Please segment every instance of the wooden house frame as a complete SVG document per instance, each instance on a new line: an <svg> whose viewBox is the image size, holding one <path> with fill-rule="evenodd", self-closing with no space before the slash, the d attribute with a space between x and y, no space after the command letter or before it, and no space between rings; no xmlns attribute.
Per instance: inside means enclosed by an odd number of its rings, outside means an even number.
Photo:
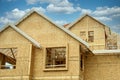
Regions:
<svg viewBox="0 0 120 80"><path fill-rule="evenodd" d="M89 44L68 30L61 26L59 26L53 22L43 14L41 13L40 13L34 9L33 9L29 12L18 21L14 24L9 23L3 27L0 31L0 49L2 49L7 48L7 49L15 47L18 51L17 50L16 63L16 68L14 69L6 70L0 69L0 73L2 73L0 78L2 80L17 80L15 79L22 80L43 80L53 79L60 80L62 79L69 80L71 79L78 80L83 78L81 74L80 76L81 70L79 70L81 64L80 63L81 59L80 55L82 54L83 56L92 55L93 55L89 48ZM46 68L46 55L49 54L45 51L48 49L57 48L64 48L62 47L66 48L65 51L65 67L56 67L60 65L59 60L57 63L58 65L55 65L55 68ZM29 22L32 24L30 26ZM47 37L50 35L51 35L51 37ZM76 65L74 66L69 66L71 65ZM44 30L46 31L48 32L44 32ZM31 27L34 26L35 28ZM52 51L51 54L53 54ZM32 22L30 22L31 21L32 19ZM75 69L75 73L74 71Z"/></svg>
<svg viewBox="0 0 120 80"><path fill-rule="evenodd" d="M15 64L15 68L7 69L0 69L0 80L97 80L95 79L103 80L101 79L108 80L120 80L119 76L120 68L119 70L120 63L119 56L120 50L100 50L102 49L97 50L95 49L91 50L89 45L91 45L85 41L79 36L71 30L80 21L87 16L91 18L95 21L102 25L102 30L104 34L104 36L110 33L109 28L105 28L107 26L99 22L90 16L86 15L71 24L66 26L66 28L63 27L56 24L51 20L43 14L34 9L33 9L24 16L14 24L9 23L5 25L1 30L0 28L0 68L3 61L4 63L3 56L7 62L11 61L7 58L12 57L11 60L16 61ZM16 54L18 55L14 56L14 51L9 53L5 52L4 49L18 49ZM113 73L106 73L109 69L110 66L111 68L110 72L111 71L113 71ZM11 53L12 55L8 57ZM104 32L105 30L106 29L106 32ZM85 25L87 24L82 24Z"/></svg>

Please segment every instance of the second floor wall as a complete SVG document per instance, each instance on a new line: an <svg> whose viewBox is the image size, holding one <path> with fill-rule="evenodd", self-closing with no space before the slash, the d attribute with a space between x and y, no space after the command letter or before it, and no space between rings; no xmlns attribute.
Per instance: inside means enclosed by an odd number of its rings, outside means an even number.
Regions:
<svg viewBox="0 0 120 80"><path fill-rule="evenodd" d="M107 38L110 33L110 29L106 26L100 22L88 15L85 15L85 16L79 19L78 20L77 22L73 23L72 27L71 25L70 27L69 24L67 28L72 32L83 39L84 40L89 43L91 49L94 50L106 49L106 44Z"/></svg>

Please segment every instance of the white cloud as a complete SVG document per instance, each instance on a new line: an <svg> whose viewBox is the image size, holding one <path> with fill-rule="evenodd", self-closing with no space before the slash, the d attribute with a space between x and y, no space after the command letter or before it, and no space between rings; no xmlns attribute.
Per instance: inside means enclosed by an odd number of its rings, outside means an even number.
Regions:
<svg viewBox="0 0 120 80"><path fill-rule="evenodd" d="M120 17L120 13L116 14L113 14L112 16L113 18Z"/></svg>
<svg viewBox="0 0 120 80"><path fill-rule="evenodd" d="M17 8L14 9L10 12L6 12L6 17L10 19L16 19L21 18L24 14L25 16L25 13L29 11L29 9L27 10L20 10Z"/></svg>
<svg viewBox="0 0 120 80"><path fill-rule="evenodd" d="M13 23L13 20L11 20L5 17L1 17L0 20L0 24L4 24L8 22Z"/></svg>
<svg viewBox="0 0 120 80"><path fill-rule="evenodd" d="M40 0L26 0L27 4L34 4Z"/></svg>
<svg viewBox="0 0 120 80"><path fill-rule="evenodd" d="M54 4L57 4L61 2L61 1L65 1L63 0L26 0L27 4L31 4L42 3L47 3L52 4L50 3Z"/></svg>
<svg viewBox="0 0 120 80"><path fill-rule="evenodd" d="M28 4L42 3L48 3L48 6L47 4L46 9L48 12L61 13L69 14L79 11L78 7L73 7L73 4L71 3L67 0L26 0Z"/></svg>
<svg viewBox="0 0 120 80"><path fill-rule="evenodd" d="M69 23L68 22L64 20L57 20L53 22L57 23L55 24L62 25Z"/></svg>
<svg viewBox="0 0 120 80"><path fill-rule="evenodd" d="M91 16L92 15L97 19L101 21L112 21L114 17L115 18L116 18L120 17L120 7L115 6L111 7L104 6L106 7L97 7L96 10L91 12Z"/></svg>
<svg viewBox="0 0 120 80"><path fill-rule="evenodd" d="M49 12L61 13L70 14L75 12L80 11L81 8L79 7L74 7L72 6L74 5L67 0L60 0L56 3L51 3L47 6L46 10Z"/></svg>
<svg viewBox="0 0 120 80"><path fill-rule="evenodd" d="M108 7L98 7L97 6L96 11L93 12L94 15L100 15L98 16L102 15L100 16L105 15L110 15L120 13L120 7L115 6L110 8Z"/></svg>
<svg viewBox="0 0 120 80"><path fill-rule="evenodd" d="M78 10L70 6L66 7L63 7L57 6L53 4L49 4L47 7L47 11L50 12L60 13L64 13L69 14L77 11Z"/></svg>
<svg viewBox="0 0 120 80"><path fill-rule="evenodd" d="M5 16L0 18L0 24L5 24L9 22L9 23L13 22L12 23L16 21L18 19L22 18L22 16L23 16L29 11L31 10L29 9L21 10L17 8L16 8L11 11L10 12L6 12L6 15ZM38 11L39 11L43 13L45 12L45 9L41 7L32 7Z"/></svg>
<svg viewBox="0 0 120 80"><path fill-rule="evenodd" d="M87 14L85 13L90 14L92 13L92 10L88 9L81 9L80 12L81 10L81 14Z"/></svg>
<svg viewBox="0 0 120 80"><path fill-rule="evenodd" d="M32 7L35 9L40 12L45 13L46 11L44 8L40 7Z"/></svg>
<svg viewBox="0 0 120 80"><path fill-rule="evenodd" d="M104 16L100 16L98 17L93 17L96 19L102 21L111 21L112 19Z"/></svg>

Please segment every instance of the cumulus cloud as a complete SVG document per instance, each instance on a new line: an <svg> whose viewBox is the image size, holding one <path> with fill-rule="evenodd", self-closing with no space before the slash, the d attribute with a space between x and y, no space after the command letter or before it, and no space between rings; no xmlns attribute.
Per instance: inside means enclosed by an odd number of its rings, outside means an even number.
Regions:
<svg viewBox="0 0 120 80"><path fill-rule="evenodd" d="M29 4L42 3L48 3L48 6L47 4L46 9L48 12L61 13L69 14L79 11L80 6L78 9L78 7L74 7L72 3L71 3L67 0L27 0L25 1Z"/></svg>
<svg viewBox="0 0 120 80"><path fill-rule="evenodd" d="M37 0L26 0L27 4L34 4L39 1Z"/></svg>
<svg viewBox="0 0 120 80"><path fill-rule="evenodd" d="M53 22L57 23L55 24L62 25L69 23L68 22L64 20L57 20Z"/></svg>
<svg viewBox="0 0 120 80"><path fill-rule="evenodd" d="M25 13L29 11L29 9L25 10L20 10L17 8L13 9L12 11L8 12L6 12L6 17L9 19L16 19L21 18L24 14L25 16Z"/></svg>
<svg viewBox="0 0 120 80"><path fill-rule="evenodd" d="M115 18L116 18L120 17L120 7L116 6L110 7L104 6L106 7L97 7L95 11L91 12L91 16L92 15L97 19L101 21L111 21Z"/></svg>
<svg viewBox="0 0 120 80"><path fill-rule="evenodd" d="M40 12L45 13L46 11L44 8L40 7L32 7L35 9Z"/></svg>
<svg viewBox="0 0 120 80"><path fill-rule="evenodd" d="M51 3L47 6L46 10L49 12L63 13L69 14L79 11L79 8L77 7L73 7L73 4L71 3L67 0L59 0L59 2L57 3Z"/></svg>
<svg viewBox="0 0 120 80"><path fill-rule="evenodd" d="M64 13L68 14L78 11L76 9L70 6L66 7L63 7L57 6L53 4L49 4L47 7L47 11L50 12L60 13Z"/></svg>
<svg viewBox="0 0 120 80"><path fill-rule="evenodd" d="M16 8L12 10L13 11L7 12L5 14L5 16L0 18L0 24L4 24L10 22L8 23L12 23L21 18L23 17L21 16L23 16L32 9L19 10L21 9ZM38 11L42 12L43 14L45 11L45 9L41 7L32 7Z"/></svg>
<svg viewBox="0 0 120 80"><path fill-rule="evenodd" d="M92 13L92 10L88 9L80 9L82 15L83 14L87 14L85 13L90 14Z"/></svg>
<svg viewBox="0 0 120 80"><path fill-rule="evenodd" d="M100 16L104 15L108 15L120 13L120 7L115 6L110 8L106 6L107 7L97 7L95 11L92 13L95 15L102 15Z"/></svg>
<svg viewBox="0 0 120 80"><path fill-rule="evenodd" d="M1 17L0 19L0 23L3 24L7 23L8 22L14 23L13 22L13 20L11 20L5 17Z"/></svg>
<svg viewBox="0 0 120 80"><path fill-rule="evenodd" d="M58 4L59 3L63 5L63 4L66 5L65 2L68 2L68 0L26 0L27 4L32 4L39 3L43 3L54 4ZM62 2L64 3L61 3Z"/></svg>
<svg viewBox="0 0 120 80"><path fill-rule="evenodd" d="M120 13L116 14L114 14L113 13L112 18L120 17Z"/></svg>
<svg viewBox="0 0 120 80"><path fill-rule="evenodd" d="M96 18L97 20L106 21L111 21L112 19L108 17L102 16L98 16L100 17L93 17Z"/></svg>

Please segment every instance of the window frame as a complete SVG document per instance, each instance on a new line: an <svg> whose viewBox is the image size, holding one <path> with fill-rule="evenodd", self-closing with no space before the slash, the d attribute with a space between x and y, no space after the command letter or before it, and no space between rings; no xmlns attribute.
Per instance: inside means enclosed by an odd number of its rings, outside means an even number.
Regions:
<svg viewBox="0 0 120 80"><path fill-rule="evenodd" d="M18 55L18 50L19 50L18 46L15 45L17 44L11 44L13 45L9 44L2 44L4 45L0 45L0 48L3 49L8 49L12 48L17 49L17 53ZM17 55L16 57L16 61L15 65L10 65L14 68L11 69L6 67L6 65L7 61L6 60L5 65L0 64L0 70L12 70L17 69ZM9 63L9 62L8 61L8 63ZM2 67L3 67L3 68L2 69Z"/></svg>
<svg viewBox="0 0 120 80"><path fill-rule="evenodd" d="M80 35L81 37L85 37L86 35L86 31L80 31Z"/></svg>
<svg viewBox="0 0 120 80"><path fill-rule="evenodd" d="M63 70L68 70L68 43L66 46L65 44L61 45L55 44L57 45L54 44L52 44L44 48L44 57L43 64L44 62L43 70L46 71L50 71ZM66 62L65 67L53 68L55 67L50 68L46 68L46 62L47 50L45 49L50 48L60 48L65 47L66 49L66 60L65 64Z"/></svg>
<svg viewBox="0 0 120 80"><path fill-rule="evenodd" d="M94 42L94 31L88 31L88 42ZM90 33L93 32L92 37ZM90 39L91 37L92 39L93 40Z"/></svg>

